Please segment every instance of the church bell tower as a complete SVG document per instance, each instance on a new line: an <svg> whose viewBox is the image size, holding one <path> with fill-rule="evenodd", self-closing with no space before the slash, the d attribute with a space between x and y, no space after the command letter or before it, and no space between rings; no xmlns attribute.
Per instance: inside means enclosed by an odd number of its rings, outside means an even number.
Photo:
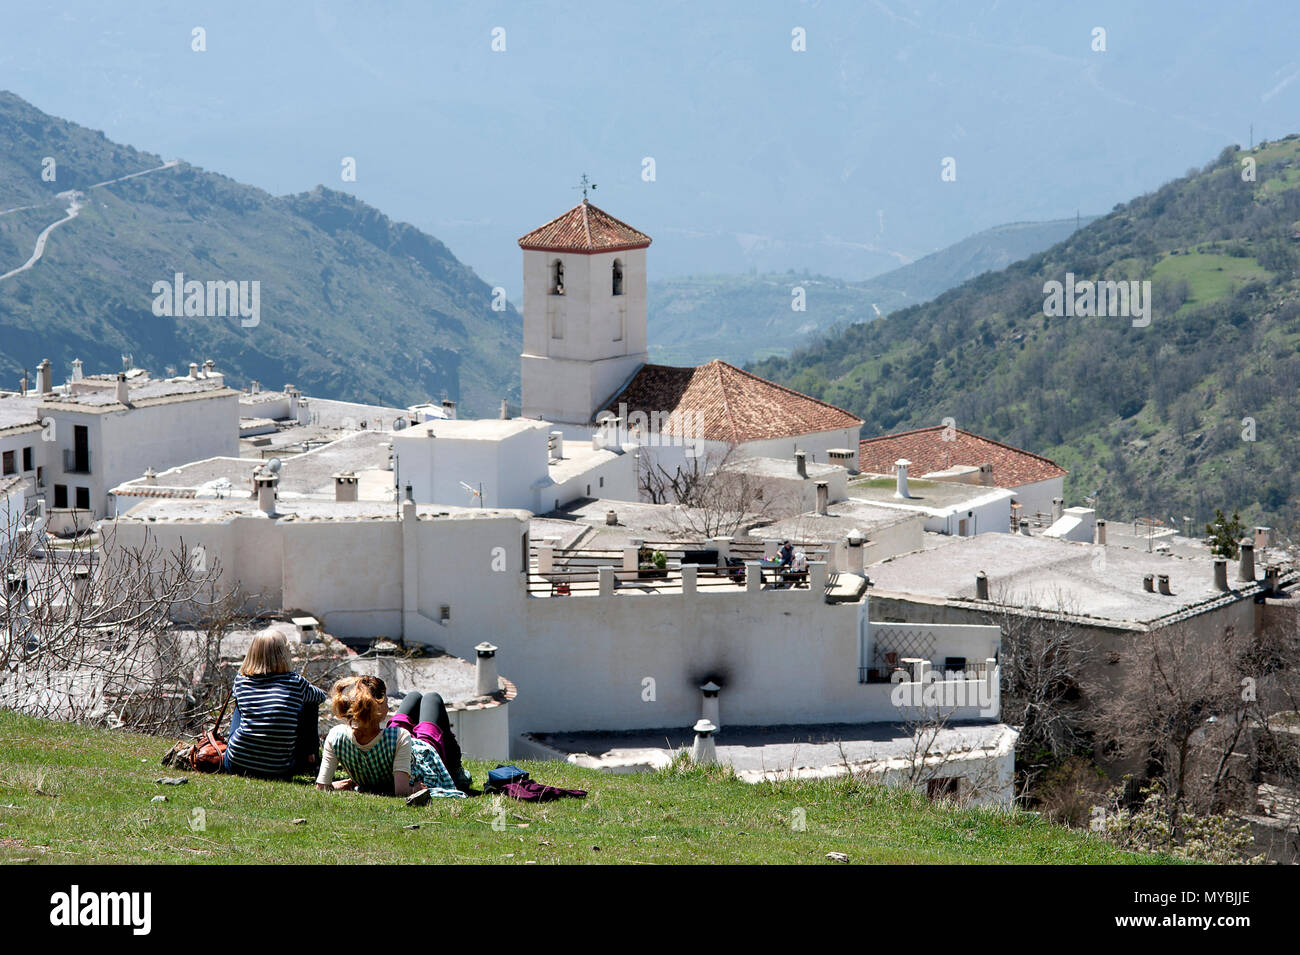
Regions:
<svg viewBox="0 0 1300 955"><path fill-rule="evenodd" d="M582 425L590 423L601 404L612 396L647 362L646 329L646 254L651 238L593 205L585 197L580 204L517 240L523 252L523 352L521 356L522 415L565 424Z"/></svg>

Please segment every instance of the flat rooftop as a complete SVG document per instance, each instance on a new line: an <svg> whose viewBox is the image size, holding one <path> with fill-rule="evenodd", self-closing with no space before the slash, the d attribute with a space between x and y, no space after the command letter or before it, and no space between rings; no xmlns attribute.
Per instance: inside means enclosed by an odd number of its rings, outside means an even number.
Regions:
<svg viewBox="0 0 1300 955"><path fill-rule="evenodd" d="M556 484L561 484L588 471L594 467L622 456L623 452L604 448L593 449L590 442L574 441L565 441L562 448L563 456L560 460L548 464L548 477Z"/></svg>
<svg viewBox="0 0 1300 955"><path fill-rule="evenodd" d="M1229 561L1229 584L1238 590L1224 594L1214 586L1211 558L1157 553L1107 542L1106 546L1016 534L988 533L971 537L925 534L925 549L873 564L869 569L874 596L917 595L930 598L975 601L977 574L982 571L988 576L990 600L996 604L1065 613L1106 622L1148 624L1164 618L1253 594L1258 587L1236 581L1237 567ZM1168 574L1173 596L1145 592L1142 581L1146 574Z"/></svg>
<svg viewBox="0 0 1300 955"><path fill-rule="evenodd" d="M379 480L390 501L393 490L392 472L388 470L390 433L362 431L347 435L308 452L282 459L277 493L291 495L334 496L334 473L350 471L359 476L383 472ZM123 483L114 491L125 496L133 494L165 496L163 489L179 489L193 492L196 497L252 496L252 474L264 465L266 458L215 457L194 462L164 471L157 475L153 484L147 484L142 477Z"/></svg>
<svg viewBox="0 0 1300 955"><path fill-rule="evenodd" d="M143 500L118 517L120 522L205 523L223 523L237 518L264 517L253 498L209 499L177 499L164 498ZM339 502L331 500L296 499L277 501L277 513L268 518L279 521L327 521L346 522L399 520L398 506L395 502L373 501ZM516 509L458 507L417 504L418 519L434 519L480 520L512 517L526 522L532 515L529 511Z"/></svg>
<svg viewBox="0 0 1300 955"><path fill-rule="evenodd" d="M1009 499L1015 495L1003 488L967 484L954 481L936 481L909 477L908 486L910 496L907 500L896 497L897 482L894 476L869 476L849 483L847 493L851 498L889 506L936 510L945 510L971 506L984 501L1004 497Z"/></svg>
<svg viewBox="0 0 1300 955"><path fill-rule="evenodd" d="M718 762L730 764L748 782L774 775L824 775L829 771L843 768L846 760L856 768L891 759L910 758L915 746L911 731L903 724L871 723L863 724L841 724L742 726L724 725L715 737ZM693 744L694 736L692 729L669 728L624 732L533 733L528 738L556 751L577 765L620 772L642 771L668 765L676 752ZM1000 723L954 723L938 731L930 750L941 752L997 748L1015 731Z"/></svg>
<svg viewBox="0 0 1300 955"><path fill-rule="evenodd" d="M851 499L828 505L826 516L811 512L783 519L751 531L751 536L760 536L765 539L772 538L810 540L825 542L843 540L852 531L860 532L868 541L885 528L923 519L922 515L858 500Z"/></svg>
<svg viewBox="0 0 1300 955"><path fill-rule="evenodd" d="M399 433L400 438L428 438L430 432L435 439L499 441L516 435L538 430L549 432L552 428L549 423L532 419L515 418L511 419L437 419L413 425Z"/></svg>
<svg viewBox="0 0 1300 955"><path fill-rule="evenodd" d="M806 476L801 476L793 459L766 457L743 457L731 465L732 469L757 476L795 480L825 478L837 472L847 473L845 469L835 465L818 463L809 461L805 464Z"/></svg>

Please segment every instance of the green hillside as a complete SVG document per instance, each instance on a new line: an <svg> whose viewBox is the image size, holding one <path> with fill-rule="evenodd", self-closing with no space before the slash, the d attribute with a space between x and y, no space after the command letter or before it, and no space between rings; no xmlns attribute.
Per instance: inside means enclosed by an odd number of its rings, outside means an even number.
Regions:
<svg viewBox="0 0 1300 955"><path fill-rule="evenodd" d="M0 91L0 276L20 266L32 255L38 233L65 215L67 190L81 190L87 203L78 216L52 230L43 257L30 269L0 281L0 387L15 388L22 371L49 357L61 382L74 358L82 358L88 372L118 369L124 353L157 374L211 357L236 385L256 378L269 388L291 382L312 395L404 405L444 395L459 400L468 412L493 414L501 397L517 397L521 320L516 310L492 311L492 290L435 238L387 217L347 194L319 187L307 194L280 198L184 163L92 189L95 184L161 166L162 158L110 142L100 133L46 115L14 95ZM155 317L153 283L171 280L177 271L190 280L260 281L260 323L251 328L229 317ZM41 180L44 157L55 159L55 182Z"/></svg>
<svg viewBox="0 0 1300 955"><path fill-rule="evenodd" d="M754 371L862 414L867 436L955 419L957 426L1051 456L1071 471L1066 492L1072 504L1096 493L1100 510L1109 518L1211 519L1215 507L1239 508L1244 519L1294 531L1300 512L1300 397L1295 393L1300 369L1300 136L1246 150L1230 147L1208 166L1119 207L1055 246L996 273L982 275L922 306L907 308L868 325L853 326L789 357L759 362ZM1044 282L1064 281L1069 271L1079 280L1150 280L1152 297L1150 325L1136 328L1127 317L1046 317ZM1255 161L1255 181L1248 181L1245 158Z"/></svg>
<svg viewBox="0 0 1300 955"><path fill-rule="evenodd" d="M849 778L787 781L758 785L743 783L719 767L675 769L652 774L615 775L558 762L521 763L544 783L589 791L588 798L533 804L497 800L492 796L463 800L436 799L424 807L407 807L396 798L316 791L306 776L291 783L189 773L187 785L159 786L159 757L175 741L42 721L0 710L0 864L395 864L416 862L521 865L532 863L675 863L828 864L827 852L844 852L852 863L1168 864L1169 856L1125 852L1093 836L1047 823L1031 812L952 807L912 793L870 786ZM468 768L479 782L494 763L469 761Z"/></svg>
<svg viewBox="0 0 1300 955"><path fill-rule="evenodd" d="M837 327L873 320L878 315L925 301L986 271L997 270L1066 238L1076 229L1076 219L1009 224L982 231L955 244L865 282L851 283L832 278L788 272L784 274L691 276L651 282L647 288L649 349L652 362L682 365L699 364L718 358L738 364L776 355L786 355ZM806 291L806 310L799 312L792 310L792 291L797 285Z"/></svg>

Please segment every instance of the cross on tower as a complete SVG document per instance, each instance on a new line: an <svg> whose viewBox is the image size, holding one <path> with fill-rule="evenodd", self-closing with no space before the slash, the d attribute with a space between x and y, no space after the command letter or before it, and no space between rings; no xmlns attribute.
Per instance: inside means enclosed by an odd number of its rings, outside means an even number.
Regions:
<svg viewBox="0 0 1300 955"><path fill-rule="evenodd" d="M588 189L594 191L597 187L596 183L591 183L586 173L583 173L581 177L579 185L574 187L576 189L580 188L583 193L583 197L584 203L587 199Z"/></svg>

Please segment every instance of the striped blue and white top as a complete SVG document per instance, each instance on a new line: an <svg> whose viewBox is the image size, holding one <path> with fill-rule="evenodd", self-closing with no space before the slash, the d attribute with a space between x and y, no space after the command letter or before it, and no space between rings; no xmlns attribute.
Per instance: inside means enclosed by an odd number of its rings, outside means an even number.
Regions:
<svg viewBox="0 0 1300 955"><path fill-rule="evenodd" d="M228 742L227 760L234 769L268 775L287 774L291 769L299 716L305 705L323 703L327 695L294 672L285 673L235 677L233 693L241 720Z"/></svg>

